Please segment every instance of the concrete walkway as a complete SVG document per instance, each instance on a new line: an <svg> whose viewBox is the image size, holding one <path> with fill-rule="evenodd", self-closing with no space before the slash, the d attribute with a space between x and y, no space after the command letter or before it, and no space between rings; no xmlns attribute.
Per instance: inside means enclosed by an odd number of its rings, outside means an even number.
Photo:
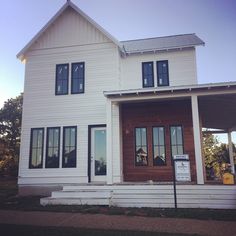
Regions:
<svg viewBox="0 0 236 236"><path fill-rule="evenodd" d="M165 218L158 218L134 216L114 215L91 214L52 212L34 212L12 211L0 210L0 223L5 224L30 225L41 226L71 227L100 229L113 230L128 230L143 231L176 233L195 234L207 236L215 236L236 235L236 222L218 221L197 220L189 219Z"/></svg>

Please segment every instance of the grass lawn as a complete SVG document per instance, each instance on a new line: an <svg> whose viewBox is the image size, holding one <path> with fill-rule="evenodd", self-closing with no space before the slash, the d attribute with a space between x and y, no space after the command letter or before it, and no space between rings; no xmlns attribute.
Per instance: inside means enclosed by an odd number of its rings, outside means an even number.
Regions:
<svg viewBox="0 0 236 236"><path fill-rule="evenodd" d="M5 224L1 225L0 223L1 235L8 236L13 236L17 235L24 236L75 236L197 236L197 234L176 234L162 233L154 232L129 231L107 230L85 229L84 229L60 227L40 227L36 226L14 225L9 225Z"/></svg>
<svg viewBox="0 0 236 236"><path fill-rule="evenodd" d="M97 206L80 205L64 206L59 205L57 206L41 206L39 203L40 196L33 196L21 197L17 196L17 187L16 180L8 180L0 179L0 209L16 210L31 211L42 211L65 212L75 212L96 214L121 215L155 217L187 218L207 220L217 220L232 221L236 221L236 210L223 210L201 209L179 209L177 212L173 209L147 208L121 208L117 207Z"/></svg>

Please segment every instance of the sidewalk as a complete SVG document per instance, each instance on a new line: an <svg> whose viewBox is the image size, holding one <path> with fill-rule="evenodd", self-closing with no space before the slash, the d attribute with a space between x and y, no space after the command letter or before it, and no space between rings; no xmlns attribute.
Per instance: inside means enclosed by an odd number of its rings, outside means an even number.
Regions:
<svg viewBox="0 0 236 236"><path fill-rule="evenodd" d="M52 212L34 212L14 211L0 210L0 224L11 224L24 225L45 226L70 227L115 230L128 230L157 232L176 233L194 234L214 236L236 235L236 222L216 221L197 220L189 219L165 218L158 218L134 216L114 215L91 214Z"/></svg>

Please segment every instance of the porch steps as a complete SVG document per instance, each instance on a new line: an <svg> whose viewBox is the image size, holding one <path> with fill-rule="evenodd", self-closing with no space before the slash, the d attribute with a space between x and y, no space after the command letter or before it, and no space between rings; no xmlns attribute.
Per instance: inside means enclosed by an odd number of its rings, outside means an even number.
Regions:
<svg viewBox="0 0 236 236"><path fill-rule="evenodd" d="M64 186L62 191L53 191L51 197L47 198L42 198L40 201L42 205L56 205L60 204L65 205L83 204L94 205L105 205L123 207L147 207L170 208L174 208L174 202L173 185L137 185L78 185ZM179 208L207 208L230 209L236 209L236 186L212 185L177 185L177 202Z"/></svg>

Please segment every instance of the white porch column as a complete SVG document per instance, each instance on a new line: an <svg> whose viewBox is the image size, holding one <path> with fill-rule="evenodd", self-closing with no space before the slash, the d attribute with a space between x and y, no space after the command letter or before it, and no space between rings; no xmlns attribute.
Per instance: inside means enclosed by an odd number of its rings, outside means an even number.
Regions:
<svg viewBox="0 0 236 236"><path fill-rule="evenodd" d="M113 143L112 152L112 157L113 173L112 171L113 177L113 183L118 183L122 182L123 178L122 163L122 158L121 154L122 152L121 145L122 141L121 137L122 135L120 115L120 108L119 103L115 102L113 102L112 105L112 145Z"/></svg>
<svg viewBox="0 0 236 236"><path fill-rule="evenodd" d="M195 157L196 166L197 180L197 184L204 184L203 163L202 157L201 140L200 128L199 119L198 100L198 99L197 95L192 95L191 97L192 111L193 127L194 139Z"/></svg>
<svg viewBox="0 0 236 236"><path fill-rule="evenodd" d="M232 173L235 174L234 157L233 159L233 147L232 142L231 131L228 131L228 138L229 152L229 156L230 160L231 168Z"/></svg>
<svg viewBox="0 0 236 236"><path fill-rule="evenodd" d="M112 151L113 146L112 137L113 130L112 129L112 104L111 100L107 99L106 108L106 144L107 164L107 184L112 184L113 182L113 172Z"/></svg>

